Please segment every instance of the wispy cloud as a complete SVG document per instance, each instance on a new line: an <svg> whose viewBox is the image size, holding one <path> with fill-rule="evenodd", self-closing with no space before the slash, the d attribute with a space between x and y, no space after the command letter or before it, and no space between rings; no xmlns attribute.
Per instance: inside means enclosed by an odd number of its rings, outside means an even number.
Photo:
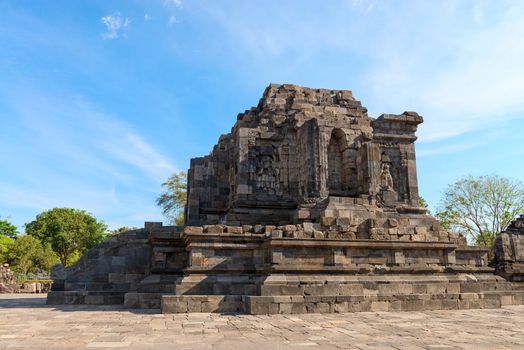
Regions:
<svg viewBox="0 0 524 350"><path fill-rule="evenodd" d="M163 3L168 6L181 7L182 7L183 3L182 0L163 0Z"/></svg>
<svg viewBox="0 0 524 350"><path fill-rule="evenodd" d="M118 118L107 113L98 111L93 105L80 96L72 95L68 96L66 103L52 96L41 95L41 92L36 92L31 96L32 104L18 104L19 115L26 117L26 125L45 139L54 141L48 146L56 145L55 150L69 157L76 159L80 156L91 165L100 168L110 174L118 173L114 165L119 164L132 167L155 182L161 182L177 168L163 154L150 144L129 125ZM70 120L64 124L62 120Z"/></svg>
<svg viewBox="0 0 524 350"><path fill-rule="evenodd" d="M18 147L16 157L24 157L25 163L18 163L17 170L21 175L7 183L0 178L0 207L31 209L34 213L57 206L65 206L85 209L102 218L109 217L117 225L142 225L141 221L161 219L160 210L155 206L154 199L160 188L160 184L173 172L177 170L172 161L131 126L116 116L97 110L86 98L61 91L45 91L34 86L25 85L13 88L13 92L4 94L20 124L17 130L30 140ZM137 219L133 222L126 221L130 217ZM0 139L0 149L3 143Z"/></svg>
<svg viewBox="0 0 524 350"><path fill-rule="evenodd" d="M169 25L173 25L177 23L177 18L174 16L170 16L168 21Z"/></svg>
<svg viewBox="0 0 524 350"><path fill-rule="evenodd" d="M367 7L365 12L368 13L372 11L376 4L377 3L374 2L370 3Z"/></svg>
<svg viewBox="0 0 524 350"><path fill-rule="evenodd" d="M472 7L458 2L420 2L396 4L385 2L356 0L338 4L337 9L286 2L276 12L274 7L260 8L256 16L251 15L252 7L241 3L229 3L219 6L203 6L197 10L205 14L205 18L220 29L220 47L228 47L229 61L239 59L234 68L244 76L256 66L263 63L265 76L289 79L298 79L298 83L320 81L323 86L344 87L354 90L357 97L364 95L363 102L374 116L384 112L400 113L406 110L416 110L426 118L419 135L422 142L430 142L492 127L494 116L498 120L509 120L524 111L524 47L521 43L524 36L524 2L478 3ZM246 55L252 62L244 63Z"/></svg>
<svg viewBox="0 0 524 350"><path fill-rule="evenodd" d="M102 38L109 40L115 39L122 35L121 32L127 28L131 22L130 18L121 17L123 16L118 12L111 15L102 17L101 21L106 27L106 32L102 33Z"/></svg>
<svg viewBox="0 0 524 350"><path fill-rule="evenodd" d="M144 16L144 21L146 21L146 22L150 20L151 20L151 18L149 14L147 13L145 13Z"/></svg>
<svg viewBox="0 0 524 350"><path fill-rule="evenodd" d="M524 47L521 43L524 32L524 23L521 19L524 12L523 4L513 3L515 5L506 8L502 7L498 15L488 23L482 20L482 14L490 9L476 7L472 17L463 19L460 9L451 7L444 11L444 15L436 15L432 20L442 20L441 24L428 23L427 28L415 35L408 31L395 35L386 35L390 42L376 57L376 65L367 74L369 85L374 87L376 97L390 106L396 105L419 110L425 117L426 121L420 133L420 140L426 143L463 134L475 130L490 128L494 118L499 122L514 117L513 111L524 111Z"/></svg>

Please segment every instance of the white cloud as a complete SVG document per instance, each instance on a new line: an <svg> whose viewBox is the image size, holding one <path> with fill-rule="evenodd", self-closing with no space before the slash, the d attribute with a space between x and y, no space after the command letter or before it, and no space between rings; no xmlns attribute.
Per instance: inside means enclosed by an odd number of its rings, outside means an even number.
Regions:
<svg viewBox="0 0 524 350"><path fill-rule="evenodd" d="M170 24L168 25L173 25L177 23L177 20L175 16L170 16L169 19L168 23Z"/></svg>
<svg viewBox="0 0 524 350"><path fill-rule="evenodd" d="M102 34L102 38L110 40L118 38L121 34L119 33L123 30L126 29L131 22L130 18L125 18L121 16L120 11L112 15L101 17L101 21L106 27L106 32Z"/></svg>
<svg viewBox="0 0 524 350"><path fill-rule="evenodd" d="M150 20L151 19L150 15L146 13L145 15L144 13L144 19L146 22Z"/></svg>
<svg viewBox="0 0 524 350"><path fill-rule="evenodd" d="M168 6L182 7L182 0L164 0L164 4Z"/></svg>
<svg viewBox="0 0 524 350"><path fill-rule="evenodd" d="M487 22L481 11L490 11L476 6L472 8L468 18L460 9L451 7L434 16L428 18L429 23L417 33L409 30L390 31L377 40L382 44L382 50L376 52L374 65L366 73L368 86L373 87L373 97L389 108L395 107L416 110L426 118L419 134L421 142L432 142L464 134L468 132L489 129L495 124L513 118L524 111L524 49L521 41L524 36L523 7L517 3L511 7L503 8Z"/></svg>

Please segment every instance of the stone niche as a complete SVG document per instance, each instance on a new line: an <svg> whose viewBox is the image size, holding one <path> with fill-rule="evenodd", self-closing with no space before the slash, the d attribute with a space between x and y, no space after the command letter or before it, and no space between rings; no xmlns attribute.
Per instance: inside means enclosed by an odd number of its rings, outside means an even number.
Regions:
<svg viewBox="0 0 524 350"><path fill-rule="evenodd" d="M468 246L464 237L446 230L419 205L415 150L416 129L423 120L417 113L383 114L377 118L368 117L366 108L348 91L307 88L286 84L268 86L258 105L240 114L230 133L221 136L209 155L191 160L188 176L188 199L185 211L186 227L163 226L159 223L146 223L144 228L113 236L87 253L78 263L66 269L55 280L47 303L123 303L129 307L160 308L162 312L223 312L272 313L329 312L480 308L523 303L524 290L518 290L488 266L488 249ZM512 245L506 242L501 249L506 250Z"/></svg>

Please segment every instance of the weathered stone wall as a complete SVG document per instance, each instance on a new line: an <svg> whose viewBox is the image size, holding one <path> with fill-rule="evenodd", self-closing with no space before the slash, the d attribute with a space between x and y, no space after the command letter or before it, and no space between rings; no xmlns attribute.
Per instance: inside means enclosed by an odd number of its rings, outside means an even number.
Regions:
<svg viewBox="0 0 524 350"><path fill-rule="evenodd" d="M493 246L494 258L493 265L497 273L509 280L514 281L524 282L524 215L521 215L520 217L513 221L505 231L497 235Z"/></svg>
<svg viewBox="0 0 524 350"><path fill-rule="evenodd" d="M48 296L48 304L123 304L125 292L136 290L139 282L150 273L151 265L151 247L149 243L150 225L146 222L145 229L135 230L117 234L109 237L104 242L89 250L78 262L67 268L54 268L52 275L53 281L52 290Z"/></svg>
<svg viewBox="0 0 524 350"><path fill-rule="evenodd" d="M193 225L224 223L234 225L264 223L283 224L306 221L318 221L318 217L297 214L314 206L329 196L360 198L364 202L377 207L388 207L419 208L414 144L417 125L423 121L415 112L406 112L400 115L384 114L376 119L368 117L366 108L358 101L353 98L351 91L306 88L294 85L277 85L271 84L266 90L258 105L239 115L236 123L229 134L221 136L218 143L208 156L192 159L189 172L186 223Z"/></svg>

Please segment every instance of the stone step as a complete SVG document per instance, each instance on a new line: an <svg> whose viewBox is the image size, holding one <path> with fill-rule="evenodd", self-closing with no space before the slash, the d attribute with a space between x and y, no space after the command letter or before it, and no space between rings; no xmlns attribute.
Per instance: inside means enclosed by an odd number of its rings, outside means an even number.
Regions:
<svg viewBox="0 0 524 350"><path fill-rule="evenodd" d="M124 292L106 291L50 291L47 296L47 305L59 305L63 304L72 305L80 304L93 305L120 305L124 303Z"/></svg>
<svg viewBox="0 0 524 350"><path fill-rule="evenodd" d="M132 292L127 292L124 297L123 303L126 307L134 309L160 309L161 301L162 296L166 293L160 293Z"/></svg>
<svg viewBox="0 0 524 350"><path fill-rule="evenodd" d="M519 305L524 304L524 291L496 291L492 292L443 294L417 294L381 296L377 295L313 296L240 296L218 295L163 295L161 301L161 313L214 312L227 312L257 314L330 313L396 311L449 310L459 309L498 308L508 305Z"/></svg>
<svg viewBox="0 0 524 350"><path fill-rule="evenodd" d="M246 313L245 302L246 296L238 295L163 295L161 299L161 313L186 313L190 312L221 313Z"/></svg>
<svg viewBox="0 0 524 350"><path fill-rule="evenodd" d="M415 294L401 295L335 296L283 296L279 297L249 296L245 298L246 313L252 314L301 313L357 312L374 311L412 311L458 309L493 308L499 308L505 305L517 305L524 304L524 292L492 292L445 294Z"/></svg>
<svg viewBox="0 0 524 350"><path fill-rule="evenodd" d="M371 278L367 281L355 282L319 283L315 279L309 282L303 281L295 283L283 283L267 282L260 286L260 296L284 296L288 295L299 296L324 296L328 295L379 296L422 294L438 295L443 294L473 293L497 291L510 291L515 290L511 284L506 282L482 281L455 281L451 280L445 281L397 281L373 281Z"/></svg>

